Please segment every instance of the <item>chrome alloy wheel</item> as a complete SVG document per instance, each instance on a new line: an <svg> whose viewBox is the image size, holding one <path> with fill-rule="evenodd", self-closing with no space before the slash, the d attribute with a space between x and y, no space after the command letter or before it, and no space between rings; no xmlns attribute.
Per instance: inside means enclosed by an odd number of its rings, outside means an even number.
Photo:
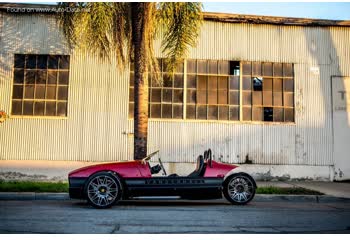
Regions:
<svg viewBox="0 0 350 240"><path fill-rule="evenodd" d="M250 200L252 196L254 193L254 185L252 181L247 177L243 176L239 175L241 176L233 177L228 184L228 189L227 187L228 194L233 201L239 203L244 203Z"/></svg>
<svg viewBox="0 0 350 240"><path fill-rule="evenodd" d="M117 198L119 189L116 180L109 176L104 175L95 177L91 179L87 187L87 195L90 201L94 204L99 207L105 207L112 204L115 200Z"/></svg>

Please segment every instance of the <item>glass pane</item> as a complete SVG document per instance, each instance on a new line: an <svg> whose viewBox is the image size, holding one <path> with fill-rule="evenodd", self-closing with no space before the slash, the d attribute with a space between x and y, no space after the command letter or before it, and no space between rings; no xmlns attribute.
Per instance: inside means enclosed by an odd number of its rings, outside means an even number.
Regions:
<svg viewBox="0 0 350 240"><path fill-rule="evenodd" d="M161 102L161 89L151 89L151 102Z"/></svg>
<svg viewBox="0 0 350 240"><path fill-rule="evenodd" d="M163 75L163 87L172 87L173 85L172 86L173 79L172 75L165 73Z"/></svg>
<svg viewBox="0 0 350 240"><path fill-rule="evenodd" d="M207 119L207 106L205 105L197 105L197 119Z"/></svg>
<svg viewBox="0 0 350 240"><path fill-rule="evenodd" d="M294 107L294 94L292 93L284 93L284 106L290 107Z"/></svg>
<svg viewBox="0 0 350 240"><path fill-rule="evenodd" d="M169 59L162 59L162 72L170 72L171 68L170 70L169 63Z"/></svg>
<svg viewBox="0 0 350 240"><path fill-rule="evenodd" d="M272 91L273 82L272 78L264 78L263 85L263 91Z"/></svg>
<svg viewBox="0 0 350 240"><path fill-rule="evenodd" d="M67 116L67 103L65 102L58 102L57 105L57 116Z"/></svg>
<svg viewBox="0 0 350 240"><path fill-rule="evenodd" d="M207 102L207 93L208 92L199 90L198 92L197 90L197 103L200 104L206 104Z"/></svg>
<svg viewBox="0 0 350 240"><path fill-rule="evenodd" d="M134 88L131 88L130 86L129 91L129 102L134 102Z"/></svg>
<svg viewBox="0 0 350 240"><path fill-rule="evenodd" d="M34 86L26 86L25 89L25 98L28 99L34 99Z"/></svg>
<svg viewBox="0 0 350 240"><path fill-rule="evenodd" d="M174 90L174 94L173 92L174 96L173 101L175 103L183 103L183 90Z"/></svg>
<svg viewBox="0 0 350 240"><path fill-rule="evenodd" d="M218 93L218 104L227 104L228 102L228 91L226 90L219 90Z"/></svg>
<svg viewBox="0 0 350 240"><path fill-rule="evenodd" d="M38 55L37 58L37 68L40 69L47 69L47 55Z"/></svg>
<svg viewBox="0 0 350 240"><path fill-rule="evenodd" d="M189 119L195 119L196 117L196 109L195 105L187 105L186 110L186 118Z"/></svg>
<svg viewBox="0 0 350 240"><path fill-rule="evenodd" d="M60 56L59 59L59 69L69 69L69 64L70 56L66 55L64 56Z"/></svg>
<svg viewBox="0 0 350 240"><path fill-rule="evenodd" d="M262 91L263 79L262 77L254 77L253 80L253 90L256 91Z"/></svg>
<svg viewBox="0 0 350 240"><path fill-rule="evenodd" d="M208 109L208 119L213 120L217 120L218 118L218 107L216 106L209 106Z"/></svg>
<svg viewBox="0 0 350 240"><path fill-rule="evenodd" d="M133 118L134 116L134 103L129 103L129 109L128 118Z"/></svg>
<svg viewBox="0 0 350 240"><path fill-rule="evenodd" d="M187 93L187 103L196 103L196 90L188 90Z"/></svg>
<svg viewBox="0 0 350 240"><path fill-rule="evenodd" d="M209 73L212 74L217 74L218 72L218 70L217 61L213 60L209 60Z"/></svg>
<svg viewBox="0 0 350 240"><path fill-rule="evenodd" d="M294 80L292 79L284 79L284 91L293 92L294 92Z"/></svg>
<svg viewBox="0 0 350 240"><path fill-rule="evenodd" d="M251 62L243 62L242 65L243 71L242 69L243 75L251 75L252 70L251 67Z"/></svg>
<svg viewBox="0 0 350 240"><path fill-rule="evenodd" d="M252 120L255 121L263 121L263 108L261 107L253 107Z"/></svg>
<svg viewBox="0 0 350 240"><path fill-rule="evenodd" d="M130 72L130 80L129 78L130 81L129 82L130 86L134 86L134 73L132 72Z"/></svg>
<svg viewBox="0 0 350 240"><path fill-rule="evenodd" d="M286 108L284 109L285 113L285 122L294 122L294 109L292 108Z"/></svg>
<svg viewBox="0 0 350 240"><path fill-rule="evenodd" d="M37 76L36 83L39 84L46 84L47 73L48 72L44 70L40 70L38 71L37 72Z"/></svg>
<svg viewBox="0 0 350 240"><path fill-rule="evenodd" d="M230 91L230 104L233 105L239 105L239 100L240 102L239 95L239 91Z"/></svg>
<svg viewBox="0 0 350 240"><path fill-rule="evenodd" d="M228 88L228 77L218 77L218 89L225 90L229 89Z"/></svg>
<svg viewBox="0 0 350 240"><path fill-rule="evenodd" d="M15 99L22 99L23 97L23 85L17 86L19 85L14 85L13 88L13 94L12 98Z"/></svg>
<svg viewBox="0 0 350 240"><path fill-rule="evenodd" d="M33 115L33 101L24 101L23 111L23 115Z"/></svg>
<svg viewBox="0 0 350 240"><path fill-rule="evenodd" d="M46 102L46 115L49 116L55 116L56 114L56 102Z"/></svg>
<svg viewBox="0 0 350 240"><path fill-rule="evenodd" d="M176 65L176 67L175 72L178 73L183 73L184 71L184 62L182 61Z"/></svg>
<svg viewBox="0 0 350 240"><path fill-rule="evenodd" d="M48 71L48 84L56 84L57 82L57 71Z"/></svg>
<svg viewBox="0 0 350 240"><path fill-rule="evenodd" d="M14 59L14 67L17 68L24 68L25 60L25 55L21 54L15 54Z"/></svg>
<svg viewBox="0 0 350 240"><path fill-rule="evenodd" d="M187 60L187 72L190 73L196 73L196 60Z"/></svg>
<svg viewBox="0 0 350 240"><path fill-rule="evenodd" d="M197 77L198 85L198 89L201 90L206 90L207 88L207 76L199 76Z"/></svg>
<svg viewBox="0 0 350 240"><path fill-rule="evenodd" d="M163 89L162 103L163 102L172 102L172 89Z"/></svg>
<svg viewBox="0 0 350 240"><path fill-rule="evenodd" d="M45 102L35 102L34 107L34 115L43 116L44 114Z"/></svg>
<svg viewBox="0 0 350 240"><path fill-rule="evenodd" d="M209 76L208 79L208 90L216 90L218 86L217 83L218 85L217 81L217 77L215 76Z"/></svg>
<svg viewBox="0 0 350 240"><path fill-rule="evenodd" d="M252 103L252 95L250 91L248 92L243 92L243 96L242 94L243 100L243 105L251 105Z"/></svg>
<svg viewBox="0 0 350 240"><path fill-rule="evenodd" d="M151 104L151 118L161 118L161 104Z"/></svg>
<svg viewBox="0 0 350 240"><path fill-rule="evenodd" d="M67 71L60 71L58 72L59 84L68 85L69 79L69 72Z"/></svg>
<svg viewBox="0 0 350 240"><path fill-rule="evenodd" d="M67 100L68 98L68 87L64 86L59 86L58 89L58 100Z"/></svg>
<svg viewBox="0 0 350 240"><path fill-rule="evenodd" d="M29 69L35 69L36 67L36 55L26 55L26 68Z"/></svg>
<svg viewBox="0 0 350 240"><path fill-rule="evenodd" d="M46 87L44 86L40 86L36 85L35 88L35 98L38 99L45 99L45 91Z"/></svg>
<svg viewBox="0 0 350 240"><path fill-rule="evenodd" d="M252 119L251 107L243 107L243 120L246 121L251 121Z"/></svg>
<svg viewBox="0 0 350 240"><path fill-rule="evenodd" d="M274 63L273 66L273 71L274 77L282 77L282 63Z"/></svg>
<svg viewBox="0 0 350 240"><path fill-rule="evenodd" d="M240 82L239 76L230 76L230 89L233 90L239 90L239 80Z"/></svg>
<svg viewBox="0 0 350 240"><path fill-rule="evenodd" d="M293 77L293 64L289 64L285 63L283 65L283 76L286 77Z"/></svg>
<svg viewBox="0 0 350 240"><path fill-rule="evenodd" d="M173 118L176 119L182 119L183 117L183 105L179 105L175 104L173 106Z"/></svg>
<svg viewBox="0 0 350 240"><path fill-rule="evenodd" d="M282 90L283 82L281 78L277 78L273 79L273 90L274 92L278 91L276 92L281 92Z"/></svg>
<svg viewBox="0 0 350 240"><path fill-rule="evenodd" d="M273 111L273 121L276 122L282 122L284 121L283 114L283 108L274 108Z"/></svg>
<svg viewBox="0 0 350 240"><path fill-rule="evenodd" d="M207 72L207 60L199 60L197 61L198 67L198 73L201 74L206 74Z"/></svg>
<svg viewBox="0 0 350 240"><path fill-rule="evenodd" d="M239 119L239 107L237 106L230 106L229 109L230 120L238 121Z"/></svg>
<svg viewBox="0 0 350 240"><path fill-rule="evenodd" d="M243 84L242 82L243 86L243 90L251 90L251 88L252 80L250 76L246 77L248 76L243 76L242 80Z"/></svg>
<svg viewBox="0 0 350 240"><path fill-rule="evenodd" d="M48 86L46 92L47 90L46 95L47 93L46 99L56 99L56 87L54 86ZM132 90L133 92L133 89Z"/></svg>
<svg viewBox="0 0 350 240"><path fill-rule="evenodd" d="M274 92L273 95L273 105L276 106L282 106L282 93L280 92Z"/></svg>
<svg viewBox="0 0 350 240"><path fill-rule="evenodd" d="M22 70L14 70L14 83L23 84L24 78L24 71Z"/></svg>
<svg viewBox="0 0 350 240"><path fill-rule="evenodd" d="M172 118L172 105L170 104L162 104L162 118Z"/></svg>
<svg viewBox="0 0 350 240"><path fill-rule="evenodd" d="M196 75L187 75L187 88L194 88L198 87L196 85Z"/></svg>
<svg viewBox="0 0 350 240"><path fill-rule="evenodd" d="M53 55L49 55L48 60L48 68L51 69L57 69L58 67L58 56Z"/></svg>
<svg viewBox="0 0 350 240"><path fill-rule="evenodd" d="M218 61L218 74L223 75L229 75L229 61Z"/></svg>
<svg viewBox="0 0 350 240"><path fill-rule="evenodd" d="M208 104L217 104L217 99L218 95L217 94L217 90L211 91L213 90L209 90L208 93Z"/></svg>
<svg viewBox="0 0 350 240"><path fill-rule="evenodd" d="M269 107L264 107L264 121L273 121L273 108Z"/></svg>
<svg viewBox="0 0 350 240"><path fill-rule="evenodd" d="M22 101L12 101L12 114L15 115L21 115L22 113Z"/></svg>
<svg viewBox="0 0 350 240"><path fill-rule="evenodd" d="M228 106L219 106L219 120L228 120L229 118L229 110Z"/></svg>
<svg viewBox="0 0 350 240"><path fill-rule="evenodd" d="M262 92L253 92L253 105L262 105Z"/></svg>
<svg viewBox="0 0 350 240"><path fill-rule="evenodd" d="M34 84L35 82L36 74L36 70L29 70L25 71L25 83L28 84Z"/></svg>
<svg viewBox="0 0 350 240"><path fill-rule="evenodd" d="M272 91L264 91L263 94L263 105L266 106L272 106Z"/></svg>
<svg viewBox="0 0 350 240"><path fill-rule="evenodd" d="M252 62L252 75L255 76L262 76L262 74L261 63L259 62Z"/></svg>
<svg viewBox="0 0 350 240"><path fill-rule="evenodd" d="M174 87L177 88L183 88L184 84L184 78L183 76L185 75L181 74L175 74L174 77Z"/></svg>
<svg viewBox="0 0 350 240"><path fill-rule="evenodd" d="M272 76L272 63L264 63L262 64L263 76Z"/></svg>

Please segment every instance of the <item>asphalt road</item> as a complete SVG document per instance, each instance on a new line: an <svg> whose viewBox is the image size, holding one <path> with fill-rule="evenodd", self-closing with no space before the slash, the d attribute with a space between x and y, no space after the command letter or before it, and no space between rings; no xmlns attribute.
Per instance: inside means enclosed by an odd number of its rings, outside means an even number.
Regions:
<svg viewBox="0 0 350 240"><path fill-rule="evenodd" d="M253 202L246 206L234 206L222 201L191 201L168 201L164 202L144 201L134 201L124 202L110 209L99 210L92 208L82 201L37 201L0 201L0 233L126 233L350 233L350 203L305 203L283 202Z"/></svg>

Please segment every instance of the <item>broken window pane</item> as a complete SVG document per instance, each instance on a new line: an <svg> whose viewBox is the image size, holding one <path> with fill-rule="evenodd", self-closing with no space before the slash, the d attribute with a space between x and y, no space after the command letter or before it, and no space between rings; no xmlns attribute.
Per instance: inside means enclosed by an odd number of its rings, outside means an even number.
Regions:
<svg viewBox="0 0 350 240"><path fill-rule="evenodd" d="M243 107L243 121L251 121L252 119L251 107Z"/></svg>
<svg viewBox="0 0 350 240"><path fill-rule="evenodd" d="M264 107L264 121L273 121L273 108L269 107Z"/></svg>
<svg viewBox="0 0 350 240"><path fill-rule="evenodd" d="M197 105L197 119L207 119L207 106L205 105Z"/></svg>
<svg viewBox="0 0 350 240"><path fill-rule="evenodd" d="M256 91L262 91L263 79L262 77L254 77L253 80L253 90Z"/></svg>
<svg viewBox="0 0 350 240"><path fill-rule="evenodd" d="M198 73L201 74L206 74L207 72L207 60L199 60L197 61Z"/></svg>
<svg viewBox="0 0 350 240"><path fill-rule="evenodd" d="M252 103L252 95L250 91L244 91L242 97L243 97L242 101L243 99L243 105L251 105Z"/></svg>
<svg viewBox="0 0 350 240"><path fill-rule="evenodd" d="M230 91L230 104L233 105L239 105L239 100L240 102L239 95L239 91Z"/></svg>
<svg viewBox="0 0 350 240"><path fill-rule="evenodd" d="M262 105L262 92L258 92L260 91L256 92L253 92L253 105Z"/></svg>
<svg viewBox="0 0 350 240"><path fill-rule="evenodd" d="M172 105L170 104L162 104L162 118L172 118Z"/></svg>
<svg viewBox="0 0 350 240"><path fill-rule="evenodd" d="M282 122L284 121L283 114L283 108L274 108L273 111L273 121L276 122Z"/></svg>
<svg viewBox="0 0 350 240"><path fill-rule="evenodd" d="M281 77L283 76L282 71L282 63L274 63L273 66L273 73L274 77Z"/></svg>
<svg viewBox="0 0 350 240"><path fill-rule="evenodd" d="M182 119L183 117L183 105L179 105L175 104L173 106L173 118L178 119Z"/></svg>
<svg viewBox="0 0 350 240"><path fill-rule="evenodd" d="M230 75L234 75L239 76L240 74L240 62L238 61L230 61Z"/></svg>
<svg viewBox="0 0 350 240"><path fill-rule="evenodd" d="M35 102L34 107L34 115L36 115L43 116L44 114L45 102Z"/></svg>
<svg viewBox="0 0 350 240"><path fill-rule="evenodd" d="M237 121L239 120L239 107L237 106L230 106L229 109L230 120Z"/></svg>
<svg viewBox="0 0 350 240"><path fill-rule="evenodd" d="M242 65L243 70L242 71L243 75L251 75L252 70L251 67L251 62L243 62Z"/></svg>
<svg viewBox="0 0 350 240"><path fill-rule="evenodd" d="M196 60L187 60L187 73L196 73Z"/></svg>
<svg viewBox="0 0 350 240"><path fill-rule="evenodd" d="M208 109L208 119L213 120L217 120L218 118L218 107L216 106L209 106Z"/></svg>
<svg viewBox="0 0 350 240"><path fill-rule="evenodd" d="M233 90L239 90L239 80L240 82L239 76L230 76L230 89Z"/></svg>
<svg viewBox="0 0 350 240"><path fill-rule="evenodd" d="M209 60L209 74L217 74L218 72L218 70L217 61L213 60Z"/></svg>
<svg viewBox="0 0 350 240"><path fill-rule="evenodd" d="M252 120L255 121L263 121L263 108L261 107L253 107Z"/></svg>
<svg viewBox="0 0 350 240"><path fill-rule="evenodd" d="M195 105L187 105L186 110L186 118L189 119L195 119L196 117L196 109Z"/></svg>
<svg viewBox="0 0 350 240"><path fill-rule="evenodd" d="M263 76L272 76L272 63L264 63L262 64Z"/></svg>
<svg viewBox="0 0 350 240"><path fill-rule="evenodd" d="M263 105L266 106L272 106L272 91L264 91L263 94Z"/></svg>
<svg viewBox="0 0 350 240"><path fill-rule="evenodd" d="M219 106L219 120L228 120L229 118L229 108L226 106Z"/></svg>

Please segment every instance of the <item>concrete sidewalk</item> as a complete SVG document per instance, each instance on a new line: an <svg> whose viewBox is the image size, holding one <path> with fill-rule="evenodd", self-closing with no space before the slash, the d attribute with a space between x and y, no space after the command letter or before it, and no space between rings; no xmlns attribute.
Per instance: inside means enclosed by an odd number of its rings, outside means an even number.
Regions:
<svg viewBox="0 0 350 240"><path fill-rule="evenodd" d="M326 195L341 198L349 198L350 200L350 183L338 182L319 182L309 181L299 182L295 181L287 182L278 181L274 182L275 181L271 181L269 182L257 182L258 187L264 187L271 186L284 188L291 187L300 187L320 192Z"/></svg>

